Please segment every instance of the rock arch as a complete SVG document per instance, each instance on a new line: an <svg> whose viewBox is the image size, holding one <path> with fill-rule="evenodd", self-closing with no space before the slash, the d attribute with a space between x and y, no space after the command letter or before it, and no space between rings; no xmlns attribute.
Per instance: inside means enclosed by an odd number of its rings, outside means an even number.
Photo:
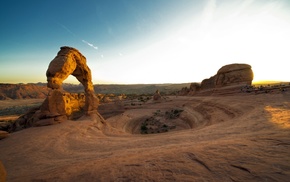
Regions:
<svg viewBox="0 0 290 182"><path fill-rule="evenodd" d="M85 119L85 120L89 119L95 122L95 126L101 129L108 125L103 118L97 111L99 100L95 95L91 75L91 71L86 63L86 59L77 49L70 47L61 47L61 49L56 56L50 63L46 72L47 80L47 87L51 88L46 98L40 107L37 107L32 109L24 115L17 119L14 124L10 127L9 132L16 131L33 126L45 126L60 123L68 119L76 119L80 120ZM62 83L69 75L73 75L81 82L84 87L85 94L68 93L62 89Z"/></svg>
<svg viewBox="0 0 290 182"><path fill-rule="evenodd" d="M65 46L60 48L60 50L57 55L50 63L46 72L47 80L47 87L53 89L49 92L48 96L44 102L41 107L41 113L43 113L47 116L44 118L53 118L57 121L69 117L73 114L74 110L78 111L78 108L82 107L85 112L84 114L90 116L94 121L98 121L99 127L104 124L104 120L97 110L99 103L99 99L95 96L94 89L92 81L91 71L86 63L86 59L77 49L70 47ZM72 94L65 92L62 88L62 83L69 75L73 75L84 87L85 94L85 98L79 96L79 99L76 95L72 96Z"/></svg>
<svg viewBox="0 0 290 182"><path fill-rule="evenodd" d="M64 80L70 75L71 75L75 76L78 81L84 86L86 92L88 91L92 91L94 90L92 81L91 72L90 68L88 67L86 63L86 59L77 49L70 47L65 46L60 48L61 49L58 53L56 57L51 61L47 70L46 73L48 83L47 84L48 87L53 89L57 89L61 88L61 86Z"/></svg>
<svg viewBox="0 0 290 182"><path fill-rule="evenodd" d="M85 96L85 111L87 112L96 110L99 102L94 93L94 89L92 81L91 71L89 67L88 67L86 63L86 59L77 49L70 47L65 46L60 48L61 49L58 53L56 57L51 61L46 72L47 80L47 86L52 89L61 89L63 81L70 75L72 75L84 86Z"/></svg>

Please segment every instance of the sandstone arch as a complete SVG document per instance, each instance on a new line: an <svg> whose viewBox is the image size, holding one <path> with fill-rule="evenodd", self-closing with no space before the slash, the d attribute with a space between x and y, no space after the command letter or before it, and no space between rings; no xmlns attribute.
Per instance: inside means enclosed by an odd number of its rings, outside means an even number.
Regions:
<svg viewBox="0 0 290 182"><path fill-rule="evenodd" d="M84 86L86 92L88 91L92 91L94 90L92 81L91 72L90 68L88 67L86 63L86 58L76 49L71 47L63 46L57 55L50 63L46 73L48 83L47 84L48 87L53 89L57 89L61 88L62 82L70 75L71 75L75 76L78 81Z"/></svg>
<svg viewBox="0 0 290 182"><path fill-rule="evenodd" d="M61 49L56 56L50 63L46 72L47 80L47 87L51 88L46 98L40 107L37 107L32 109L24 115L17 119L9 129L10 132L19 130L33 126L45 126L60 123L68 119L76 119L80 120L85 119L85 120L89 119L95 122L97 128L102 129L106 126L108 126L103 117L99 114L97 110L99 102L99 99L95 96L94 89L91 77L91 71L86 63L86 59L77 49L70 47L61 47ZM81 82L84 87L85 94L75 94L66 92L62 88L62 83L69 75L73 75Z"/></svg>
<svg viewBox="0 0 290 182"><path fill-rule="evenodd" d="M75 76L78 81L84 86L85 96L85 111L87 112L96 110L99 102L94 93L94 89L92 81L91 71L89 67L88 67L86 63L86 58L76 49L71 47L63 46L57 55L50 63L48 68L46 72L47 80L47 86L52 89L61 89L63 81L70 75Z"/></svg>
<svg viewBox="0 0 290 182"><path fill-rule="evenodd" d="M86 59L77 49L70 47L65 46L60 48L60 50L57 55L50 63L46 72L47 80L47 87L53 89L49 92L48 96L44 102L41 107L41 113L45 114L45 118L52 118L56 121L65 119L73 114L74 111L79 111L81 107L85 112L84 114L90 116L94 121L98 121L99 127L104 124L104 120L100 114L97 111L99 100L95 95L92 80L91 72L90 68L86 65ZM62 83L69 75L73 75L84 87L85 95L85 99L80 95L76 98L69 93L65 92L62 88ZM81 101L86 100L83 102Z"/></svg>

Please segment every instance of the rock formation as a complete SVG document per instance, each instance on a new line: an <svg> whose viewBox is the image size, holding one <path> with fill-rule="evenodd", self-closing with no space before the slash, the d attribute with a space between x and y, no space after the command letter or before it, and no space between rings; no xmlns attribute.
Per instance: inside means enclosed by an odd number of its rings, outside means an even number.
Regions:
<svg viewBox="0 0 290 182"><path fill-rule="evenodd" d="M253 78L253 72L250 65L246 64L230 64L224 66L218 70L217 74L213 76L208 79L204 79L201 84L201 90L205 89L218 88L226 86L243 85L251 85Z"/></svg>
<svg viewBox="0 0 290 182"><path fill-rule="evenodd" d="M68 119L72 119L83 118L89 115L89 118L97 123L97 127L100 129L104 126L105 122L101 115L97 111L99 100L95 95L90 70L86 63L86 59L77 49L69 47L61 47L61 49L56 56L51 62L46 73L48 84L47 82L47 87L51 89L42 105L38 108L33 109L18 119L11 128L11 131L15 131L32 126L41 126L55 124L59 123ZM81 83L84 87L85 94L72 94L67 92L62 89L62 82L70 75L75 76Z"/></svg>
<svg viewBox="0 0 290 182"><path fill-rule="evenodd" d="M189 89L188 87L184 87L180 90L182 91L179 91L178 95L184 96L185 95L193 95L199 91L201 86L199 83L194 83L196 82L192 83L191 82Z"/></svg>
<svg viewBox="0 0 290 182"><path fill-rule="evenodd" d="M162 98L160 93L159 90L156 90L155 94L153 96L153 100L156 101L160 101L161 99Z"/></svg>
<svg viewBox="0 0 290 182"><path fill-rule="evenodd" d="M85 96L85 101L84 108L85 114L90 116L96 121L101 125L104 124L104 120L97 111L99 100L95 95L92 80L91 71L86 63L86 59L77 49L70 47L61 47L61 49L56 56L51 62L46 73L48 84L47 82L47 86L52 89L47 98L41 107L41 112L57 118L61 117L70 116L72 113L72 107L67 107L68 100L60 99L65 95L61 88L63 81L70 75L75 76L80 83L84 86Z"/></svg>

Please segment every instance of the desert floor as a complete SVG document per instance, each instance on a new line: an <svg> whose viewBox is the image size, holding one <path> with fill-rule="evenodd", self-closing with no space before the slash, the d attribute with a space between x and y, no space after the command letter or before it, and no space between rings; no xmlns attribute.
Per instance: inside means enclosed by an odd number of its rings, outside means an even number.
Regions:
<svg viewBox="0 0 290 182"><path fill-rule="evenodd" d="M111 103L100 107L100 113L104 115L108 124L103 131L98 130L93 121L67 121L57 125L41 127L34 127L10 134L10 136L0 141L0 159L8 172L7 181L144 181L289 181L290 177L290 92L272 94L249 94L245 93L229 96L170 97L160 102L148 101L142 105L127 106L121 102ZM156 132L152 134L140 134L142 123L149 120L164 124L154 129L154 124L148 124L148 132ZM183 110L178 117L168 118L167 114L176 109Z"/></svg>

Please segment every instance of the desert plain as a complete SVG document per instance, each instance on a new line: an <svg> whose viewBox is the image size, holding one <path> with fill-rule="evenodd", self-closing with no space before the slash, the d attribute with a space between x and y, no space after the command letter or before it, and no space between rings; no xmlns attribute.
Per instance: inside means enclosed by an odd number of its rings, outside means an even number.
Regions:
<svg viewBox="0 0 290 182"><path fill-rule="evenodd" d="M0 158L7 172L7 181L146 181L290 181L290 92L285 92L263 93L258 94L250 93L240 93L212 96L168 96L157 102L149 100L140 104L127 100L101 104L98 110L106 120L107 125L101 130L97 128L95 123L89 119L85 119L76 121L68 120L60 124L41 127L33 127L12 133L6 138L0 141Z"/></svg>

